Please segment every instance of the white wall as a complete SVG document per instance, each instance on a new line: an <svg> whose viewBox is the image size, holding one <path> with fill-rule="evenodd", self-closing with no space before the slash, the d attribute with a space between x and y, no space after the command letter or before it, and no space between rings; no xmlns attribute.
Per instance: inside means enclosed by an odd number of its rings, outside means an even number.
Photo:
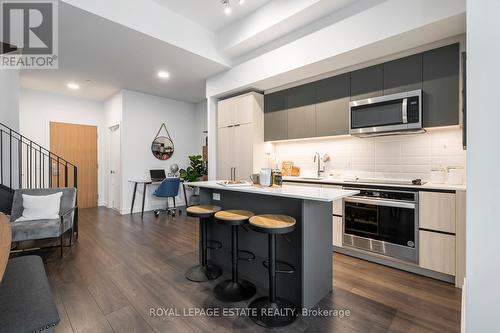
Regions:
<svg viewBox="0 0 500 333"><path fill-rule="evenodd" d="M204 101L197 103L195 112L196 114L196 122L197 126L196 131L199 137L199 144L202 148L204 146L206 142L205 140L207 136L204 132L208 131L207 130L207 102L205 99Z"/></svg>
<svg viewBox="0 0 500 333"><path fill-rule="evenodd" d="M19 72L16 70L0 70L0 122L15 130L19 130Z"/></svg>
<svg viewBox="0 0 500 333"><path fill-rule="evenodd" d="M16 131L19 131L19 70L0 70L0 122ZM3 165L2 171L3 173L1 179L3 184L12 188L19 188L18 165L18 161L14 158L12 162L12 173L9 171L10 163L8 154L4 154L3 159L0 163ZM3 150L8 153L9 150L9 143L7 134L2 134L3 138ZM9 175L12 174L12 182Z"/></svg>
<svg viewBox="0 0 500 333"><path fill-rule="evenodd" d="M200 138L197 121L196 105L193 104L131 91L123 90L122 140L122 213L129 213L134 185L129 180L138 179L149 179L149 169L165 169L167 173L171 164L177 163L181 169L188 165L188 155L201 154ZM165 122L175 147L175 152L169 160L163 161L156 159L151 152L151 144L163 122ZM149 186L146 201L146 210L165 207L165 200L153 197L154 186ZM138 189L134 211L138 212L141 208L142 188ZM183 195L178 196L178 205L184 205Z"/></svg>
<svg viewBox="0 0 500 333"><path fill-rule="evenodd" d="M22 89L20 93L20 130L23 135L50 150L50 137L49 126L50 122L58 122L97 126L98 136L98 163L100 167L98 169L98 183L99 205L103 205L105 201L104 188L104 157L105 145L104 108L103 103L79 98L39 91Z"/></svg>
<svg viewBox="0 0 500 333"><path fill-rule="evenodd" d="M500 71L498 64L500 57L500 40L497 35L500 30L500 21L497 16L500 11L500 2L496 0L486 0L478 1L468 0L467 5L467 97L468 119L468 154L467 158L468 170L467 217L467 250L466 287L467 291L466 318L467 332L499 332L500 294L500 264L497 257L500 252L500 209L498 193L500 186L500 178L496 176L498 173L500 162L498 126L500 122L500 111L497 105L491 105L491 99L498 95Z"/></svg>
<svg viewBox="0 0 500 333"><path fill-rule="evenodd" d="M106 100L104 103L104 128L105 132L104 135L105 139L104 148L104 186L104 200L107 207L111 209L112 205L110 194L111 182L110 176L111 154L111 133L110 128L117 125L121 127L122 123L123 95L122 90ZM118 198L121 206L122 199ZM121 172L119 176L121 178Z"/></svg>
<svg viewBox="0 0 500 333"><path fill-rule="evenodd" d="M313 154L317 152L329 154L331 161L327 163L327 172L339 174L350 173L362 178L404 179L408 180L420 178L425 181L429 181L431 167L461 166L465 168L466 154L462 147L462 134L461 129L454 127L435 129L429 129L427 133L414 135L403 135L369 138L360 138L348 136L300 141L283 142L274 144L274 151L280 162L285 161L293 161L295 165L300 167L302 175L314 175L318 167L313 161Z"/></svg>

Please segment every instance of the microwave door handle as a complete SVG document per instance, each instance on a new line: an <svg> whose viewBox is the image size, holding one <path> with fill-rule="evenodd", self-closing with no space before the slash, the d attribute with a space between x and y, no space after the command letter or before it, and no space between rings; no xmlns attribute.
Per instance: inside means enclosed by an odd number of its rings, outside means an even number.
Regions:
<svg viewBox="0 0 500 333"><path fill-rule="evenodd" d="M345 202L360 203L365 204L369 204L377 206L386 206L390 207L403 208L413 209L417 208L415 203L406 202L402 202L386 200L372 199L361 198L351 197L352 198L348 198L344 199Z"/></svg>
<svg viewBox="0 0 500 333"><path fill-rule="evenodd" d="M402 120L403 124L407 124L408 122L407 105L407 98L404 98L402 102Z"/></svg>

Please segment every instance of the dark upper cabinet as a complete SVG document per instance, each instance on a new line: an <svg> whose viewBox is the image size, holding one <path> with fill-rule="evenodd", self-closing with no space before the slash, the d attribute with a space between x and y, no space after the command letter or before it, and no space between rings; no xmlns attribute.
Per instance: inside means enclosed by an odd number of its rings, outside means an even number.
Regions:
<svg viewBox="0 0 500 333"><path fill-rule="evenodd" d="M292 139L307 138L316 137L316 104L307 105L291 108L288 109L287 120L287 139Z"/></svg>
<svg viewBox="0 0 500 333"><path fill-rule="evenodd" d="M383 68L384 95L388 95L403 92L422 89L422 54L418 54L384 63Z"/></svg>
<svg viewBox="0 0 500 333"><path fill-rule="evenodd" d="M287 101L288 95L287 90L282 90L284 91L280 91L269 94L264 95L264 113L271 112L288 109L287 108Z"/></svg>
<svg viewBox="0 0 500 333"><path fill-rule="evenodd" d="M350 90L350 73L344 74L322 80L317 82L316 97L316 136L324 136L343 135L349 133L349 112Z"/></svg>
<svg viewBox="0 0 500 333"><path fill-rule="evenodd" d="M264 114L264 140L269 141L284 140L288 138L288 110L278 110L280 111L268 112Z"/></svg>
<svg viewBox="0 0 500 333"><path fill-rule="evenodd" d="M315 99L316 89L316 83L314 82L291 88L287 90L288 95L287 106L289 108L294 108L312 105L316 103Z"/></svg>
<svg viewBox="0 0 500 333"><path fill-rule="evenodd" d="M293 139L315 137L316 135L316 108L315 104L316 90L316 83L314 82L288 89L288 92L287 139Z"/></svg>
<svg viewBox="0 0 500 333"><path fill-rule="evenodd" d="M270 94L265 95L265 141L349 134L349 101L358 100L379 96L420 89L423 91L423 127L430 127L454 125L459 124L459 86L460 62L459 43L447 46L377 65Z"/></svg>
<svg viewBox="0 0 500 333"><path fill-rule="evenodd" d="M351 72L351 101L360 100L383 95L383 65L377 65Z"/></svg>
<svg viewBox="0 0 500 333"><path fill-rule="evenodd" d="M423 115L424 127L455 125L459 124L459 83L460 61L459 44L453 44L451 45L428 51L423 53L423 81L422 85L423 93Z"/></svg>
<svg viewBox="0 0 500 333"><path fill-rule="evenodd" d="M265 141L282 140L287 139L288 135L287 122L288 124L288 113L287 108L288 90L284 90L269 94L264 95L264 137Z"/></svg>

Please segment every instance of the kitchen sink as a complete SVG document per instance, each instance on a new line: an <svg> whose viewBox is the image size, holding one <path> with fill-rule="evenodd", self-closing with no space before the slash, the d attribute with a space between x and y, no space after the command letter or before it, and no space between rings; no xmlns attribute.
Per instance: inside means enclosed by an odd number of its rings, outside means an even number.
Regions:
<svg viewBox="0 0 500 333"><path fill-rule="evenodd" d="M312 177L298 177L295 179L304 180L322 180L327 178L325 177L316 177L310 176Z"/></svg>

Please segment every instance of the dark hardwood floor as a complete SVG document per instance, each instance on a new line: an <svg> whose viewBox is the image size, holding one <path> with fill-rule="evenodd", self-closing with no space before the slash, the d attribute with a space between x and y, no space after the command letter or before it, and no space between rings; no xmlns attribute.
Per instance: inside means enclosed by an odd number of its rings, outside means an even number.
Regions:
<svg viewBox="0 0 500 333"><path fill-rule="evenodd" d="M254 325L247 317L232 317L182 316L182 310L197 307L207 308L245 307L246 303L233 305L220 303L212 295L212 289L217 282L201 284L189 282L184 277L185 270L197 261L197 221L183 216L173 219L164 215L157 219L150 213L146 213L143 221L138 214L122 216L109 209L80 209L80 236L73 248L65 248L65 256L60 260L58 250L47 249L40 253L43 257L61 319L56 332L266 332L264 328ZM448 284L342 255L334 254L333 258L334 274L334 292L323 299L316 307L323 309L350 310L350 316L341 317L310 317L298 319L292 326L269 331L281 332L460 332L460 291ZM150 315L150 308L177 308L181 317L168 316L158 317Z"/></svg>

